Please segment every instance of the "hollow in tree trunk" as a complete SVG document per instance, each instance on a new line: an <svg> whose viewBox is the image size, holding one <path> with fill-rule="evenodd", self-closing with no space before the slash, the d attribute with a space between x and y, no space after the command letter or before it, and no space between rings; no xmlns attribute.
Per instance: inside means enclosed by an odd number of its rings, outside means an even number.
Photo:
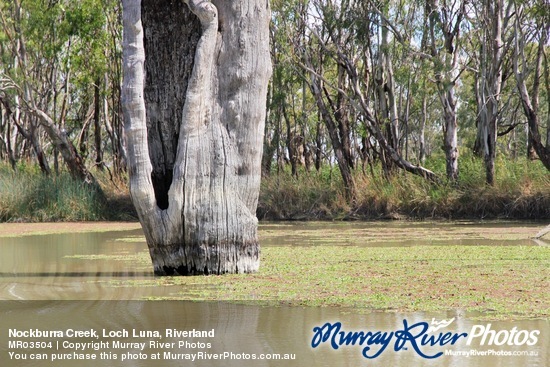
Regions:
<svg viewBox="0 0 550 367"><path fill-rule="evenodd" d="M123 99L131 195L146 237L155 273L159 275L179 275L245 273L256 271L259 265L256 210L260 184L262 144L264 130L267 87L271 69L269 50L269 29L270 10L267 1L252 0L230 1L215 0L211 1L189 0L184 3L168 0L123 0L124 39L123 50L124 77Z"/></svg>

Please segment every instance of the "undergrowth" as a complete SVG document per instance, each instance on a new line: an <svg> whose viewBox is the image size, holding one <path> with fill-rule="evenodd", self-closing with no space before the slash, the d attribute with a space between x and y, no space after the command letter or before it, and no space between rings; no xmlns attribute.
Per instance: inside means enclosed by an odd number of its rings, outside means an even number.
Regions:
<svg viewBox="0 0 550 367"><path fill-rule="evenodd" d="M277 220L344 220L377 219L529 219L542 220L550 218L550 174L540 162L523 159L511 160L501 156L496 163L496 184L489 187L485 183L483 160L472 156L462 156L460 162L460 177L458 183L434 185L419 177L399 170L389 177L384 176L380 167L360 167L355 170L354 175L357 194L355 202L350 202L346 197L342 181L336 166L326 166L318 172L301 170L297 176L292 176L289 169L262 178L257 215L260 219ZM75 180L66 172L44 176L34 165L20 165L15 172L7 164L0 165L0 221L86 221L109 220L138 220L129 196L126 178L113 178L108 171L94 171L102 189L100 193ZM426 167L441 175L446 170L443 156L426 161Z"/></svg>
<svg viewBox="0 0 550 367"><path fill-rule="evenodd" d="M258 213L259 219L284 220L323 219L396 219L404 218L421 219L435 218L456 219L462 218L479 219L550 219L550 174L539 161L528 161L524 159L510 160L503 158L496 161L496 184L488 187L485 183L483 161L474 157L465 157L461 161L459 182L434 185L422 178L403 171L397 171L390 177L383 176L380 167L357 169L354 176L357 194L355 203L351 203L346 199L341 178L336 167L319 172L300 172L296 177L286 171L273 174L262 179ZM443 159L434 159L425 165L438 173L445 172L445 163Z"/></svg>
<svg viewBox="0 0 550 367"><path fill-rule="evenodd" d="M116 204L117 197L111 183L110 185L100 185L105 188L109 195L106 197L103 192L94 189L88 185L74 179L66 172L62 172L48 176L43 175L36 166L28 165L19 165L15 171L6 165L0 165L0 222L41 222L64 221L93 221L117 219L125 219L121 215L122 209L127 210L127 206Z"/></svg>

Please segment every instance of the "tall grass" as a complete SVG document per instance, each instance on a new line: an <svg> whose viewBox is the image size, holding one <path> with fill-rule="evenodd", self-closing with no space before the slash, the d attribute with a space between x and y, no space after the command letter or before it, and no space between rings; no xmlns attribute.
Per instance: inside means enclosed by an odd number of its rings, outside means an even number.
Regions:
<svg viewBox="0 0 550 367"><path fill-rule="evenodd" d="M338 174L326 170L319 173L315 172L303 173L298 178L294 177L287 171L262 179L259 202L257 212L259 218L306 220L312 218L322 219L327 218L338 218L343 216L351 209L346 200L341 178Z"/></svg>
<svg viewBox="0 0 550 367"><path fill-rule="evenodd" d="M107 214L105 201L101 194L82 183L74 180L67 172L59 175L43 176L36 167L21 165L15 173L8 165L0 165L0 221L93 221L107 219Z"/></svg>
<svg viewBox="0 0 550 367"><path fill-rule="evenodd" d="M263 178L258 213L259 217L265 219L382 219L413 218L417 219L436 218L455 219L459 218L484 219L492 218L525 219L550 219L550 175L541 163L518 159L513 161L502 158L496 162L496 184L491 187L485 184L484 168L482 160L471 156L464 156L461 161L459 184L444 184L436 186L419 177L400 171L389 178L383 177L379 167L374 168L374 177L370 172L366 174L358 170L355 174L357 193L356 203L352 205L346 201L340 178L336 170L332 170L330 176L322 172L302 172L295 178L288 171ZM445 171L445 163L443 158L435 158L425 165L440 173Z"/></svg>
<svg viewBox="0 0 550 367"><path fill-rule="evenodd" d="M448 219L477 218L550 219L550 174L539 161L532 162L525 159L509 160L502 157L496 161L496 184L492 187L485 185L483 161L475 157L466 155L461 157L459 183L436 186L419 177L400 171L389 178L382 176L380 166L365 170L357 169L355 173L357 199L355 203L347 202L341 178L336 167L326 167L319 172L300 172L298 177L293 177L288 170L262 179L257 215L261 219L297 220L320 219L334 220L353 219L444 218ZM72 179L68 173L46 177L34 166L20 166L15 173L9 166L0 164L0 221L84 221L107 220L136 220L137 216L130 200L125 180L121 179L115 183L106 173L95 172L107 199L87 186ZM426 166L442 175L445 169L444 157L436 157L427 162Z"/></svg>

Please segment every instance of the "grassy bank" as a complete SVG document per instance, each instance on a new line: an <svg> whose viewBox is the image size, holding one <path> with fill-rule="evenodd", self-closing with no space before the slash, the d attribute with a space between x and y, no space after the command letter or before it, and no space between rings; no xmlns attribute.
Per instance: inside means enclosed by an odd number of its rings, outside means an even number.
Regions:
<svg viewBox="0 0 550 367"><path fill-rule="evenodd" d="M43 222L66 221L92 221L136 219L133 215L133 208L128 196L126 187L124 183L115 184L108 179L105 173L96 172L96 177L100 181L106 195L99 193L83 183L73 179L67 172L62 172L58 175L54 174L47 176L43 175L36 166L22 165L15 172L8 165L0 165L0 222Z"/></svg>
<svg viewBox="0 0 550 367"><path fill-rule="evenodd" d="M355 181L357 189L357 201L353 206L346 200L340 176L336 166L331 170L326 169L321 172L302 172L295 178L288 172L274 173L262 181L258 213L260 219L282 220L329 219L399 219L403 218L422 219L550 219L550 174L540 162L533 162L522 159L511 161L502 158L497 161L497 174L495 186L490 187L485 184L484 170L481 159L464 157L461 161L460 181L457 185L445 184L436 186L419 177L400 171L388 179L377 173L381 170L375 166L373 175L368 166L365 173L358 169L355 174ZM445 172L444 159L434 159L426 163L427 167L437 172Z"/></svg>
<svg viewBox="0 0 550 367"><path fill-rule="evenodd" d="M460 180L458 185L445 184L436 186L419 177L400 171L390 178L382 177L379 167L360 169L355 170L355 179L357 190L357 200L353 205L346 200L342 183L337 167L325 167L319 172L300 172L296 178L286 171L276 172L262 179L257 215L262 220L316 220L426 219L440 218L447 219L550 219L550 174L539 161L532 162L525 159L509 160L502 157L497 161L495 187L485 185L483 162L477 158L465 156L460 161ZM6 165L0 165L0 221L86 221L109 220L138 220L130 200L125 180L121 179L115 183L103 172L94 172L102 186L106 199L101 198L82 184L73 180L67 173L45 177L34 166L21 166L16 173ZM426 163L427 167L440 173L445 171L444 158L434 158Z"/></svg>
<svg viewBox="0 0 550 367"><path fill-rule="evenodd" d="M52 221L63 220L67 221L92 220L99 220L104 219L105 208L104 203L98 196L96 192L89 190L84 184L77 182L65 173L48 177L44 176L35 168L31 166L20 166L16 173L7 166L0 166L0 221Z"/></svg>

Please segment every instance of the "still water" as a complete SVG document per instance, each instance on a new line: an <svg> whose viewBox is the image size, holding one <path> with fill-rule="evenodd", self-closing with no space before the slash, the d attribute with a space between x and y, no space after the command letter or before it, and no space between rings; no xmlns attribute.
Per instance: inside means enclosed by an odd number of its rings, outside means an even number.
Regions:
<svg viewBox="0 0 550 367"><path fill-rule="evenodd" d="M550 366L550 322L546 320L498 321L480 321L461 310L451 310L445 313L389 313L370 311L362 312L336 308L268 307L217 302L153 301L156 297L169 297L181 290L174 286L134 287L115 287L122 281L154 279L150 270L130 261L120 261L113 257L127 257L147 250L139 230L96 233L80 233L0 238L0 366L244 366L445 366L449 367L514 366ZM260 232L263 246L321 245L325 243L347 245L382 246L435 245L450 241L454 244L473 245L479 243L498 246L537 245L523 236L502 238L498 229L502 224L493 224L491 230L481 233L479 224L463 223L459 225L414 223L282 224L262 224ZM395 337L376 359L365 359L362 354L365 345L344 345L335 350L327 342L314 349L311 345L314 336L313 329L328 323L340 322L344 331L393 332L417 323L454 319L449 326L433 333L449 332L453 335L486 329L505 336L514 332L522 337L538 330L536 345L517 346L505 344L500 346L481 345L481 336L467 345L465 336L453 345L419 348L426 356L447 351L455 354L432 359L421 358L411 342L395 352ZM76 343L86 343L78 353L94 355L96 360L72 360L51 361L52 354L64 358L77 349ZM48 338L16 337L16 332L47 331L60 331L64 334ZM16 348L8 343L12 340L53 342L53 346L34 350L29 344ZM212 335L184 337L166 329L180 331L211 331ZM516 224L518 233L536 231L532 225ZM381 349L380 345L373 344L368 356ZM69 330L92 333L75 337ZM260 359L282 357L286 354L287 360ZM472 351L486 355L461 355ZM189 358L201 358L195 361L169 358ZM49 360L35 360L42 355ZM153 360L158 352L161 360ZM213 361L214 355L224 359Z"/></svg>

